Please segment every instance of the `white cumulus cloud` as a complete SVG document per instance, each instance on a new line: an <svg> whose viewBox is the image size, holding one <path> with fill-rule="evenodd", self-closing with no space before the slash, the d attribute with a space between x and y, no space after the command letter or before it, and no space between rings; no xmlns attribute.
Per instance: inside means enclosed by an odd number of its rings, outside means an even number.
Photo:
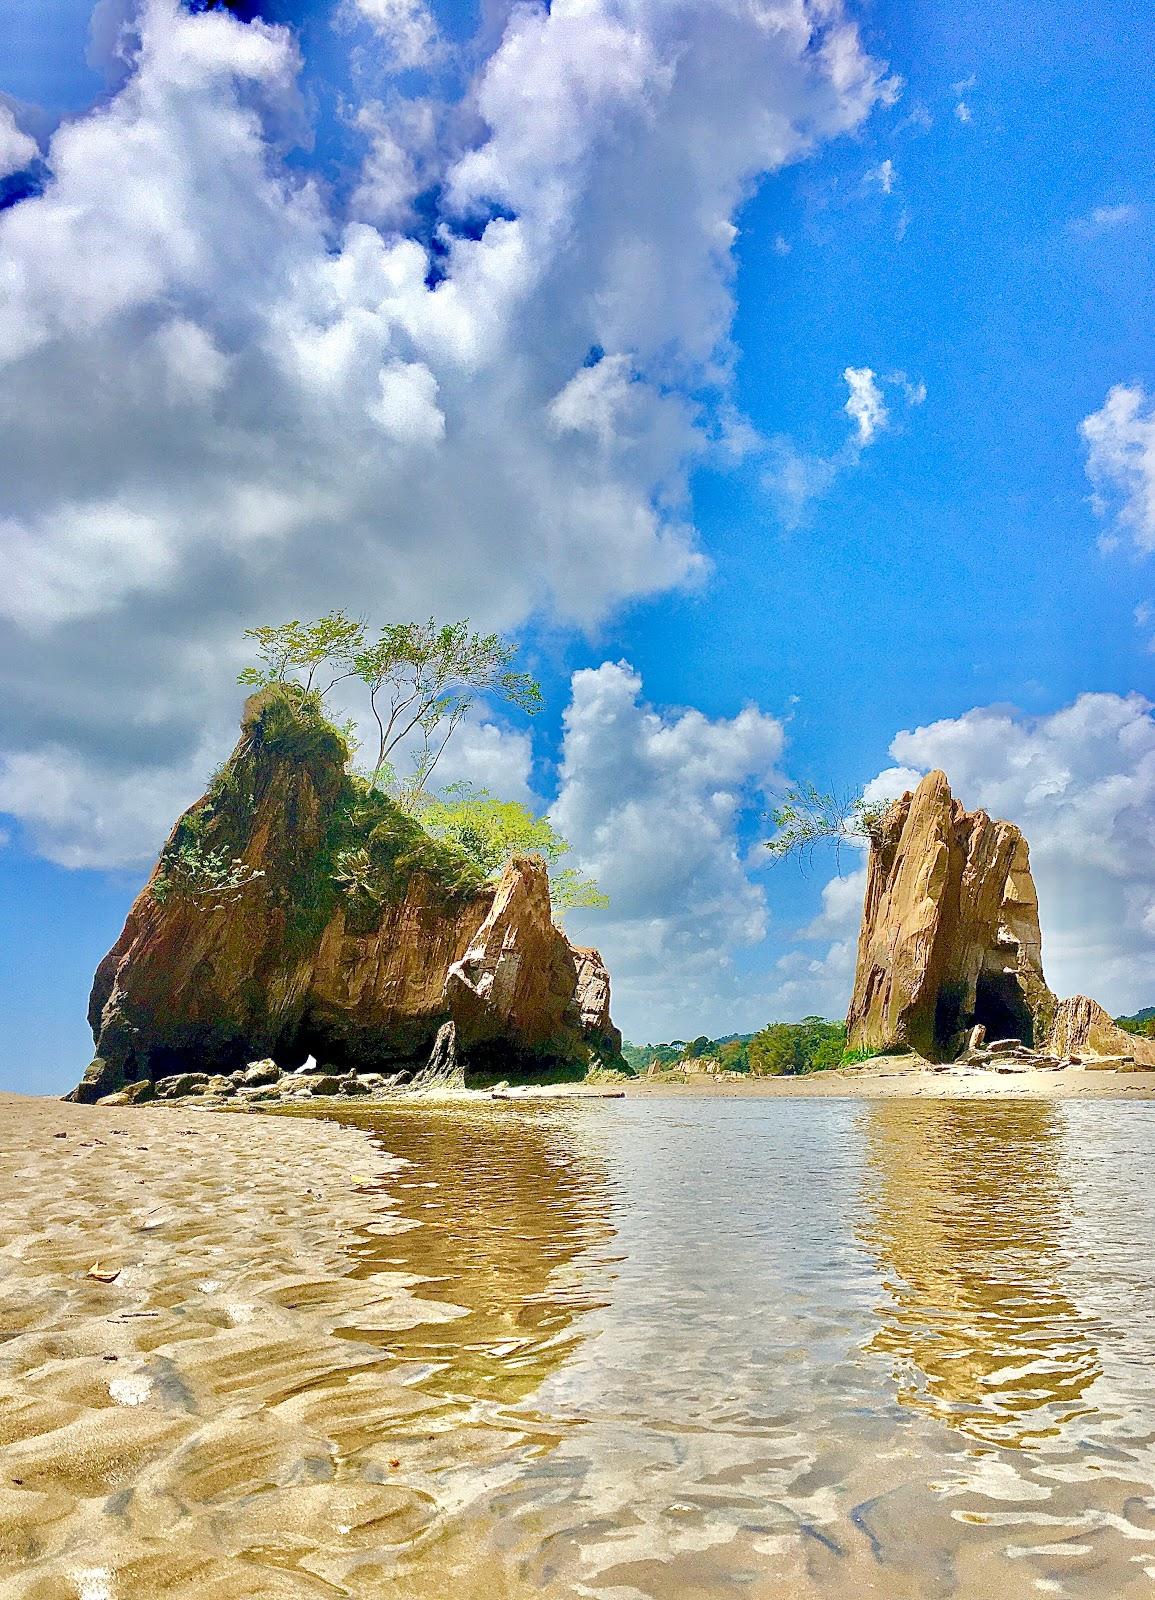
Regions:
<svg viewBox="0 0 1155 1600"><path fill-rule="evenodd" d="M1111 388L1101 409L1084 418L1080 431L1087 447L1086 469L1095 491L1093 503L1098 514L1111 520L1114 531L1103 539L1108 547L1117 542L1119 534L1129 534L1140 553L1155 552L1155 401L1142 386L1119 384Z"/></svg>
<svg viewBox="0 0 1155 1600"><path fill-rule="evenodd" d="M26 168L38 157L39 151L37 143L18 126L12 108L0 100L0 178L7 177Z"/></svg>
<svg viewBox="0 0 1155 1600"><path fill-rule="evenodd" d="M421 0L346 0L345 10L347 14L362 18L370 24L387 51L387 64L399 70L428 65L443 53L444 44L435 20L428 6Z"/></svg>
<svg viewBox="0 0 1155 1600"><path fill-rule="evenodd" d="M858 444L864 448L889 424L889 414L873 370L867 367L857 368L848 366L842 375L850 390L844 409L856 426Z"/></svg>
<svg viewBox="0 0 1155 1600"><path fill-rule="evenodd" d="M131 790L191 798L198 751L232 737L241 629L343 604L384 617L469 614L476 623L509 629L537 612L584 626L621 601L693 581L708 568L688 516L687 473L717 435L730 402L735 216L759 179L859 123L890 88L834 0L570 0L514 7L455 107L400 97L345 108L366 152L347 204L288 154L310 135L294 34L217 9L193 16L174 0L118 0L101 8L102 47L116 88L102 105L61 125L47 150L45 189L0 213L0 552L11 575L0 605L0 746L12 777L4 803L65 860L70 809L86 861L134 830L145 843ZM379 31L383 65L432 48L426 11L408 0L358 0L361 16ZM83 795L101 796L96 829ZM414 202L439 195L433 218Z"/></svg>
<svg viewBox="0 0 1155 1600"><path fill-rule="evenodd" d="M608 663L573 674L571 703L566 713L559 795L549 814L574 851L569 860L597 878L612 898L609 910L568 918L570 935L598 945L614 973L615 1015L630 1037L647 1038L651 1030L720 1026L734 995L733 952L762 940L768 924L764 890L750 878L738 836L743 814L773 781L784 742L782 723L752 706L729 718L710 719L698 710L662 711L645 703L641 678L626 662Z"/></svg>

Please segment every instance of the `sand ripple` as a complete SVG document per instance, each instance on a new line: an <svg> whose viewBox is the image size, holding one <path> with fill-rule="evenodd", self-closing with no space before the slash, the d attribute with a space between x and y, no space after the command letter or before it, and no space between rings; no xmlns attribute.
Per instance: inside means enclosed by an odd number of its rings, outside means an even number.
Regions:
<svg viewBox="0 0 1155 1600"><path fill-rule="evenodd" d="M346 1336L350 1325L380 1331L457 1313L415 1300L412 1275L387 1270L359 1279L348 1241L371 1221L378 1237L391 1231L386 1200L371 1189L394 1165L358 1131L294 1120L200 1115L169 1108L120 1112L7 1097L0 1138L0 1593L26 1600L128 1600L185 1595L202 1600L355 1593L341 1577L353 1558L409 1542L431 1523L437 1505L426 1491L401 1482L364 1480L362 1456L375 1445L386 1462L395 1422L424 1409L426 1401L384 1374L382 1351Z"/></svg>

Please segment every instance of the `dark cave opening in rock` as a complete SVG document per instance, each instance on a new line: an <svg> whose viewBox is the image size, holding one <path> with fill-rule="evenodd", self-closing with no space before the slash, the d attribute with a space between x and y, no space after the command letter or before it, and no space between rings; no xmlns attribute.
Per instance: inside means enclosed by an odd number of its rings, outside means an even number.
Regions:
<svg viewBox="0 0 1155 1600"><path fill-rule="evenodd" d="M974 1015L974 1022L985 1026L987 1041L1014 1038L1029 1047L1034 1047L1034 1021L1016 976L1012 973L988 973L980 974L977 982Z"/></svg>

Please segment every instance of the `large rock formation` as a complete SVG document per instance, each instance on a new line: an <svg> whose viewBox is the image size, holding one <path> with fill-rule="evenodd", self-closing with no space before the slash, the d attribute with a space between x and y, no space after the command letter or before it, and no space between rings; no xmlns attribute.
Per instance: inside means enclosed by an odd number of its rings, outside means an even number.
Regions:
<svg viewBox="0 0 1155 1600"><path fill-rule="evenodd" d="M1130 1033L1117 1025L1107 1011L1095 1001L1082 995L1062 1001L1057 1010L1049 1042L1052 1053L1064 1057L1131 1057L1135 1062L1155 1068L1155 1039Z"/></svg>
<svg viewBox="0 0 1155 1600"><path fill-rule="evenodd" d="M186 1072L223 1073L262 1057L292 1069L311 1056L342 1069L417 1071L425 1064L442 1029L458 1063L534 1072L560 1064L578 1071L599 1062L620 1067L620 1036L609 1017L609 978L596 951L575 949L552 923L545 865L536 857L515 857L496 886L484 883L463 858L435 841L388 800L347 777L345 742L313 709L284 690L265 690L247 702L239 745L206 794L178 821L116 944L97 969L89 1009L97 1056L74 1096L89 1101L126 1085Z"/></svg>
<svg viewBox="0 0 1155 1600"><path fill-rule="evenodd" d="M1015 1038L1029 1045L1043 1042L1050 1030L1056 1002L1043 977L1038 906L1025 838L1014 824L993 820L983 811L968 812L952 796L945 774L935 770L888 809L872 842L854 991L847 1020L849 1047L877 1051L909 1047L931 1060L949 1059L960 1051L972 1026L982 1024L990 1038Z"/></svg>

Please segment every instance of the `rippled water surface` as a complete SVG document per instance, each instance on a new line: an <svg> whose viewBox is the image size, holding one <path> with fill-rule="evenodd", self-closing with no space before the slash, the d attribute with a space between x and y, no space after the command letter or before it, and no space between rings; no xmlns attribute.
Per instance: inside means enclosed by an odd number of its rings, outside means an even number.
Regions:
<svg viewBox="0 0 1155 1600"><path fill-rule="evenodd" d="M411 1397L368 1428L430 1510L371 1570L399 1597L485 1597L913 1596L1150 1595L1155 1589L1155 1156L1155 1106L1105 1104L683 1100L396 1111L371 1124L385 1148L408 1163L387 1185L407 1228L355 1241L358 1275L410 1273L430 1318L400 1331L352 1326L344 1336L375 1346L392 1391Z"/></svg>

